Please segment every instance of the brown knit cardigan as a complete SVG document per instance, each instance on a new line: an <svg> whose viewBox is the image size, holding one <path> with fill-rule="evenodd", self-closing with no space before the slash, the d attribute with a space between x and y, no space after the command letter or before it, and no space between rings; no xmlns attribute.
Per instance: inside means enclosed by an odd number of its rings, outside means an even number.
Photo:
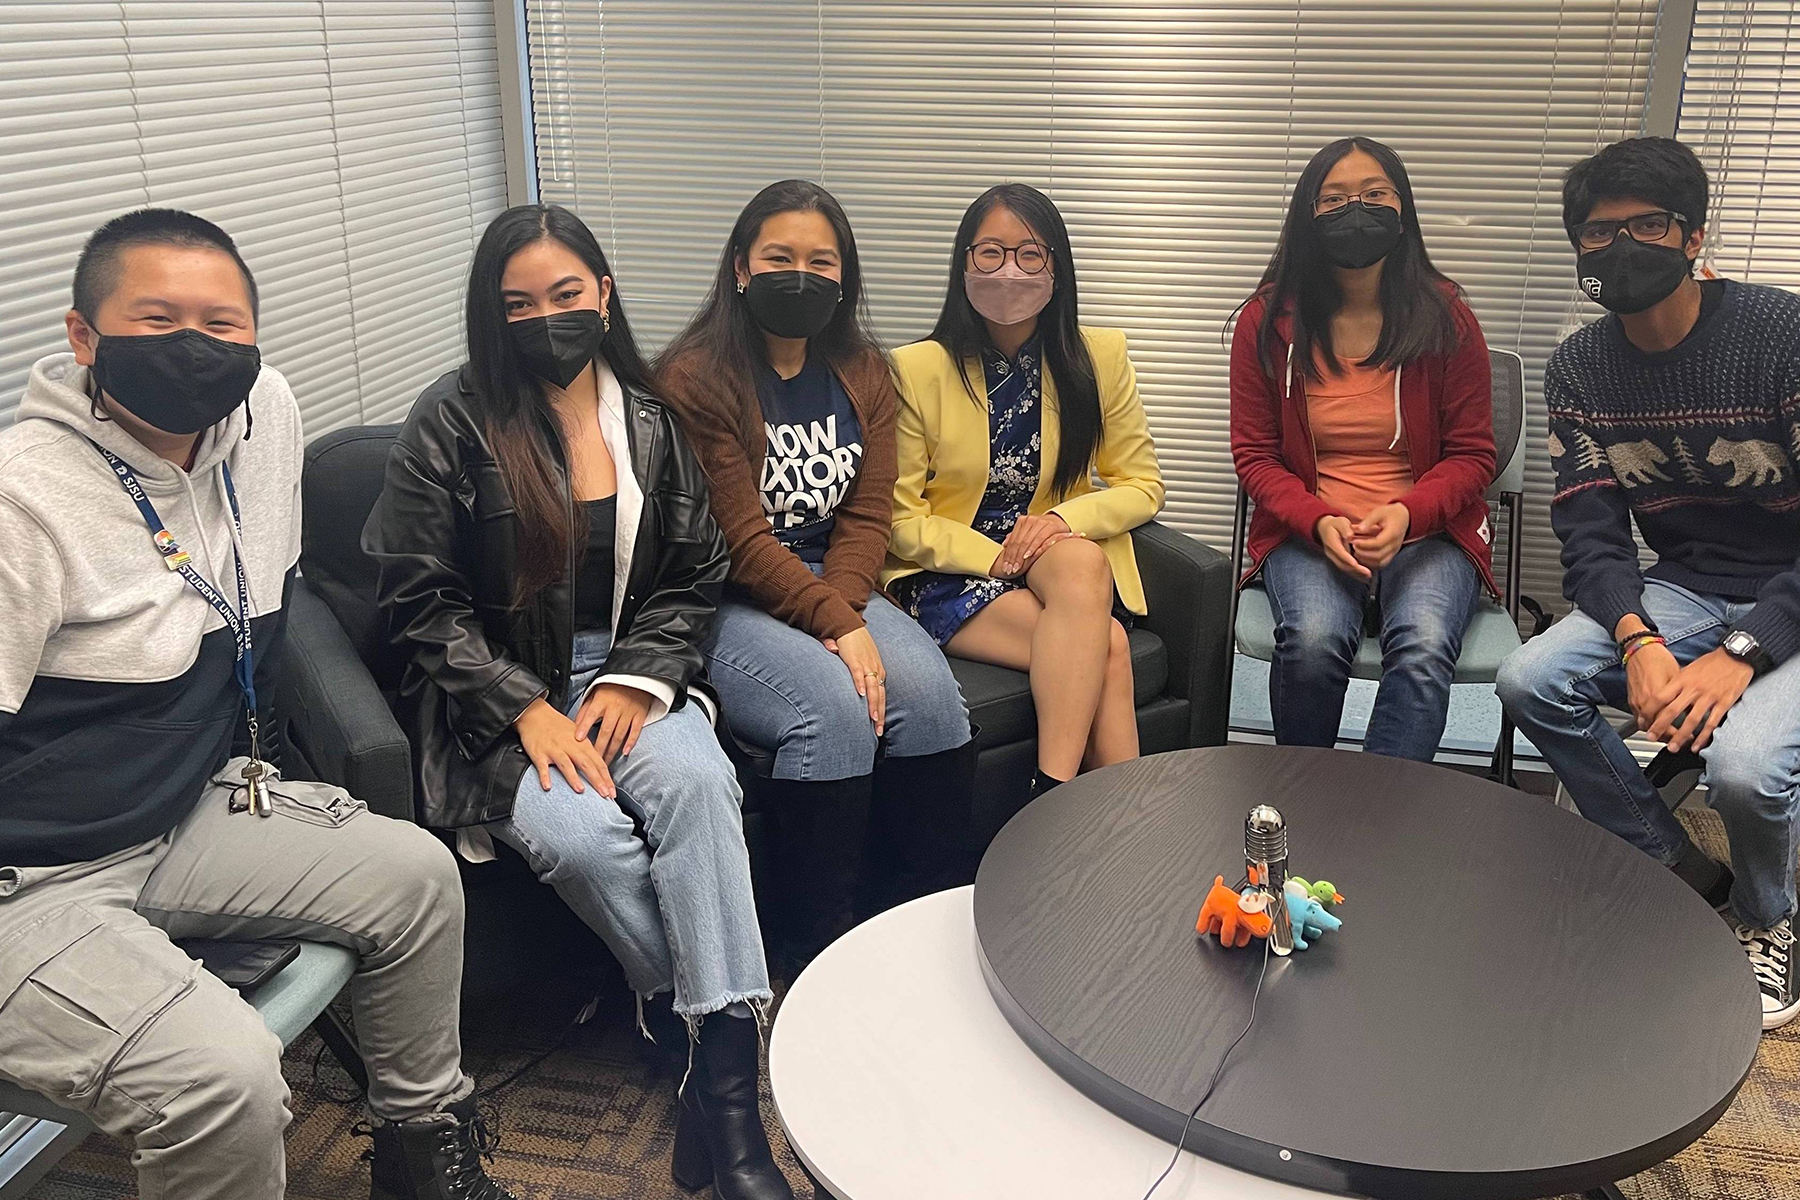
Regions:
<svg viewBox="0 0 1800 1200"><path fill-rule="evenodd" d="M677 413L709 481L712 511L727 540L731 563L728 581L770 614L818 638L837 637L863 627L862 612L876 586L889 544L896 465L895 430L898 398L887 361L880 353L871 352L833 368L860 420L864 450L859 473L844 501L837 507L821 578L776 538L762 507L759 485L766 442L761 404L751 380L724 379L697 355L686 355L664 366L659 376L659 394Z"/></svg>

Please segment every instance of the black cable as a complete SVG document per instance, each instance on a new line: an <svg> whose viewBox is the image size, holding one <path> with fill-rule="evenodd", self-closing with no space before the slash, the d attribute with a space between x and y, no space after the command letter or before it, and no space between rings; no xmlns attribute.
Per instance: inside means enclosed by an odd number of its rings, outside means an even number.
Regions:
<svg viewBox="0 0 1800 1200"><path fill-rule="evenodd" d="M1224 1051L1204 1092L1190 1111L1176 1140L1174 1152L1169 1163L1144 1195L1143 1200L1148 1200L1172 1172L1179 1160L1187 1134L1198 1113L1213 1093L1231 1054L1249 1032L1254 1023L1257 1005L1266 975L1270 955L1268 939L1263 939L1264 954L1250 1008L1249 1018L1243 1029Z"/></svg>
<svg viewBox="0 0 1800 1200"><path fill-rule="evenodd" d="M581 1009L570 1023L564 1027L548 1047L498 1082L479 1088L472 1094L472 1098L478 1100L493 1096L509 1087L523 1076L541 1064L563 1047L575 1030L591 1019L594 1003L590 1002Z"/></svg>
<svg viewBox="0 0 1800 1200"><path fill-rule="evenodd" d="M321 1078L321 1068L324 1057L329 1047L322 1040L312 1060L311 1081L314 1089L328 1100L341 1105L352 1105L360 1102L364 1098L362 1090L353 1086L346 1092L333 1089ZM338 1065L340 1072L348 1076L348 1072L334 1061L334 1065Z"/></svg>

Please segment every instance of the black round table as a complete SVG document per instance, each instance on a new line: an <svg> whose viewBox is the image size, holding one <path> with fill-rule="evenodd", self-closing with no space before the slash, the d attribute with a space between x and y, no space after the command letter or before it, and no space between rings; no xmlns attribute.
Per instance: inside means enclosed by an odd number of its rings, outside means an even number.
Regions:
<svg viewBox="0 0 1800 1200"><path fill-rule="evenodd" d="M1234 950L1195 935L1196 914L1216 874L1233 884L1243 873L1243 817L1256 803L1274 804L1288 818L1292 874L1331 880L1346 897L1343 928L1286 960L1271 956L1254 1023L1186 1137L1187 1148L1233 1166L1323 1191L1405 1200L1503 1200L1596 1189L1650 1167L1692 1143L1723 1114L1749 1071L1760 1039L1760 1002L1742 953L1723 920L1671 873L1620 840L1542 799L1445 769L1357 753L1232 745L1158 755L1095 772L1051 791L1013 818L988 850L975 885L974 916L983 969L997 1003L1021 1037L1066 1079L1123 1117L1174 1142L1227 1045L1244 1027L1263 954L1260 943Z"/></svg>

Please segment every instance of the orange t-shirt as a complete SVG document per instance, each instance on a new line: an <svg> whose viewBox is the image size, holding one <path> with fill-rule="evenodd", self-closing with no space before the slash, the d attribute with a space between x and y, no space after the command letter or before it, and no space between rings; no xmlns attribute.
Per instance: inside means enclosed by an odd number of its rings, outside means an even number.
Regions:
<svg viewBox="0 0 1800 1200"><path fill-rule="evenodd" d="M1322 372L1322 378L1306 382L1307 414L1316 456L1317 496L1336 511L1356 520L1410 491L1414 483L1403 426L1396 431L1395 372L1392 368L1367 367L1339 358L1340 374Z"/></svg>

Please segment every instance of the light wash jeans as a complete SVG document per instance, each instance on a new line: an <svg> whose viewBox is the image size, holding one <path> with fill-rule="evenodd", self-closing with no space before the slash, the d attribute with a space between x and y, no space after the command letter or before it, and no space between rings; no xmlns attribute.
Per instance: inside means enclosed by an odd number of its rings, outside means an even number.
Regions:
<svg viewBox="0 0 1800 1200"><path fill-rule="evenodd" d="M703 708L691 702L644 729L633 752L608 764L617 788L617 800L607 800L591 789L578 794L554 767L550 791L543 791L535 768L523 773L511 818L490 826L494 835L521 852L533 868L611 948L640 999L674 988L674 1011L690 1020L744 1001L758 1007L772 999L742 829L740 788ZM612 638L605 630L576 634L568 714L573 718L588 685L600 673Z"/></svg>
<svg viewBox="0 0 1800 1200"><path fill-rule="evenodd" d="M1611 632L1576 610L1509 656L1499 674L1497 688L1505 709L1551 765L1584 815L1667 865L1675 863L1691 841L1598 706L1627 706L1625 673ZM1800 659L1793 659L1753 681L1702 752L1711 806L1720 813L1728 834L1735 876L1730 905L1737 920L1753 928L1768 928L1795 911L1796 810L1800 808ZM1716 648L1750 604L1698 593L1667 582L1648 580L1643 603L1677 660L1685 664Z"/></svg>
<svg viewBox="0 0 1800 1200"><path fill-rule="evenodd" d="M1477 570L1462 551L1446 538L1432 536L1406 546L1368 582L1334 568L1317 546L1292 537L1267 556L1261 571L1276 623L1274 655L1270 675L1271 709L1277 744L1331 747L1337 740L1352 662L1363 637L1364 605L1372 586L1381 616L1382 673L1364 744L1366 752L1427 762L1434 761L1446 722L1451 683L1464 636L1480 593Z"/></svg>
<svg viewBox="0 0 1800 1200"><path fill-rule="evenodd" d="M720 605L708 649L709 677L720 694L731 731L751 744L774 751L776 779L811 781L855 778L872 773L878 744L865 700L856 693L850 671L818 639L750 604L729 600ZM895 757L925 756L961 747L972 737L969 720L959 687L940 648L918 624L880 595L873 595L863 614L887 674L886 754Z"/></svg>

